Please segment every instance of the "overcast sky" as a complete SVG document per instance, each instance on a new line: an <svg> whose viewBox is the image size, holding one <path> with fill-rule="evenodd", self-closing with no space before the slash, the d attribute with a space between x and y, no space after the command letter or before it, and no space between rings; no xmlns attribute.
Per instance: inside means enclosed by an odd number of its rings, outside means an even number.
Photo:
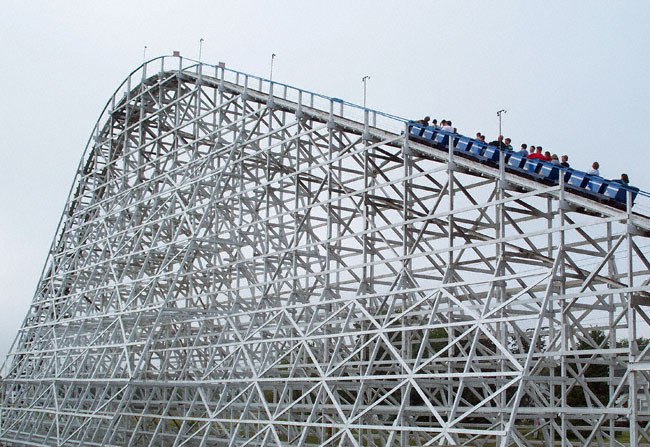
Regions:
<svg viewBox="0 0 650 447"><path fill-rule="evenodd" d="M183 56L198 58L199 40L203 38L202 60L209 63L226 62L228 67L268 78L272 53L276 53L274 80L356 103L363 103L362 77L368 75L368 106L396 115L418 119L425 115L450 119L462 134L473 135L479 130L493 140L498 134L497 110L506 109L502 132L516 143L540 144L552 152L569 155L572 166L585 170L598 159L603 177L616 178L625 171L635 185L650 191L647 148L650 117L650 2L646 1L409 1L239 1L4 1L0 17L1 53L0 152L0 356L4 359L31 301L80 158L91 131L106 101L124 78L142 62L145 44L147 59L179 50Z"/></svg>

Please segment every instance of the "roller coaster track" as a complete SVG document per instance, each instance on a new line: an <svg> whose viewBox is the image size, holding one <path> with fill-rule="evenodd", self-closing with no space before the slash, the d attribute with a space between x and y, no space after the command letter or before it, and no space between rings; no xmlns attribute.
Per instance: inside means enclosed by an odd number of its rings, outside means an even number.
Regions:
<svg viewBox="0 0 650 447"><path fill-rule="evenodd" d="M650 263L648 256L649 218L630 206L625 211L580 194L562 184L549 185L467 157L411 139L406 120L218 66L165 56L145 63L126 78L103 110L83 155L31 305L3 368L0 440L4 445L319 446L559 446L650 445L650 350L641 337L649 337Z"/></svg>

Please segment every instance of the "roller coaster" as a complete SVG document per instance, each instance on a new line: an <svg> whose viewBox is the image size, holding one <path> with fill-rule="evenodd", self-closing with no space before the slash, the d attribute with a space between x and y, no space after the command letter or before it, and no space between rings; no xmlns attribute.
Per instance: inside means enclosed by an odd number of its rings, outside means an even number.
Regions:
<svg viewBox="0 0 650 447"><path fill-rule="evenodd" d="M560 184L560 176L568 188L577 193L624 209L628 200L628 191L632 205L639 192L639 188L624 184L618 180L608 180L596 175L590 175L585 172L562 166L545 160L531 159L519 153L484 143L478 140L430 126L411 121L409 125L411 136L415 139L438 149L455 151L458 156L467 156L496 167L501 162L505 163L506 170L550 185ZM503 160L499 159L503 153Z"/></svg>
<svg viewBox="0 0 650 447"><path fill-rule="evenodd" d="M395 116L216 65L168 56L148 61L130 73L106 103L85 148L30 307L3 367L0 402L0 444L8 446L432 446L650 446L650 316L650 222L645 192L608 183L604 190L578 171L568 173L546 164L528 168L529 161L463 137L424 127Z"/></svg>

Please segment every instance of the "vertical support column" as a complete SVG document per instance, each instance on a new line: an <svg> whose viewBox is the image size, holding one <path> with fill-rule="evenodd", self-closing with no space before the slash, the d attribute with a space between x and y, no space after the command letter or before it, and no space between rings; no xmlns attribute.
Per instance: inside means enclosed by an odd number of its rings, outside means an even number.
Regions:
<svg viewBox="0 0 650 447"><path fill-rule="evenodd" d="M145 149L145 141L147 137L143 127L144 125L145 115L143 95L141 90L142 86L139 87L140 91L133 100L132 107L138 107L138 124L137 129L138 135L137 139L138 143L137 151L138 161L138 172L137 176L139 182L145 182L145 166L150 158L144 153ZM128 127L128 122L124 125Z"/></svg>
<svg viewBox="0 0 650 447"><path fill-rule="evenodd" d="M328 308L330 315L333 310L331 302L333 298L331 291L331 271L332 249L331 242L333 235L333 221L332 217L333 209L332 205L333 193L333 168L332 163L334 148L334 134L336 127L334 119L334 101L330 99L330 108L328 122L328 140L327 165L327 199L326 240L325 244L326 254L326 269L325 284L323 292L325 299L329 301ZM331 338L326 336L323 341L324 348L322 353L323 357L321 359L324 370L330 359L330 350L333 344ZM328 428L328 437L332 435L332 428ZM330 331L325 327L325 331Z"/></svg>
<svg viewBox="0 0 650 447"><path fill-rule="evenodd" d="M224 92L225 88L224 83L225 71L224 67L217 67L217 73L219 81L219 84L217 88L218 92L218 102L214 102L218 105L217 114L215 118L218 124L216 127L217 131L215 137L219 151L221 151L222 145L222 133L223 131L225 118L224 105L225 100L224 96ZM217 170L221 165L221 161L222 157L218 155L217 160ZM215 96L215 100L217 99Z"/></svg>
<svg viewBox="0 0 650 447"><path fill-rule="evenodd" d="M363 294L369 294L373 289L370 284L372 277L371 269L368 265L369 261L370 241L369 243L370 236L369 231L375 226L371 226L369 220L371 212L371 205L368 200L369 193L368 188L370 187L372 175L370 171L370 165L368 144L369 118L368 109L364 109L364 131L362 137L362 141L364 146L363 159L363 181L364 191L362 197L362 212L363 228L362 251L363 264L362 275L362 283L359 290ZM366 348L363 348L359 354L360 359L358 369L359 378L364 375L364 367ZM363 429L363 421L361 418L358 422L360 426L358 433L358 441L359 445L363 445L362 437ZM362 322L361 329L366 329L367 325ZM365 387L360 391L365 394ZM365 402L365 395L361 400ZM366 306L369 306L367 299Z"/></svg>
<svg viewBox="0 0 650 447"><path fill-rule="evenodd" d="M637 372L632 368L635 364L638 353L636 323L636 313L633 306L633 292L627 292L627 315L629 348L628 359L628 369L631 369L628 380L629 390L628 412L630 435L630 446L634 446L638 445L639 438L638 431L638 406L637 391L638 393ZM627 249L627 277L628 287L633 287L633 255L632 226L631 220L632 212L632 193L628 189L626 193L627 215L626 235Z"/></svg>
<svg viewBox="0 0 650 447"><path fill-rule="evenodd" d="M155 146L156 152L154 170L154 176L159 176L162 172L162 166L164 165L163 158L163 154L165 151L165 144L162 137L164 127L159 124L164 122L164 112L162 112L160 108L156 108L155 115L151 116L158 124L155 129L151 130L156 132L156 136L152 139L156 140ZM147 88L152 98L157 93L159 104L163 104L163 90L160 76L156 86L155 84L148 87Z"/></svg>
<svg viewBox="0 0 650 447"><path fill-rule="evenodd" d="M547 251L549 259L554 259L554 239L555 233L552 232L554 222L553 201L553 197L547 197L547 229L549 230L547 236ZM539 319L545 316L548 320L548 340L554 340L556 329L553 323L555 316L555 310L556 304L554 299L550 296L546 309L542 309ZM551 283L550 295L560 293L560 290L564 291L564 264L560 262L559 269L563 272L554 271L552 276L549 280ZM549 388L550 401L554 403L555 395L555 391L553 381L555 374L554 368L549 368L549 375L551 378ZM562 229L561 233L557 256L562 256L564 247L564 232ZM560 171L560 187L561 191L560 196L562 197L564 192L564 188L563 184L564 176L562 171ZM560 199L558 205L561 222L564 218L562 208L562 199ZM547 444L552 438L550 433L546 434L547 430L544 428L545 437ZM553 431L552 426L549 425L548 431Z"/></svg>
<svg viewBox="0 0 650 447"><path fill-rule="evenodd" d="M453 159L453 148L452 137L450 134L450 148L448 158L448 163L447 170L449 187L448 185L449 205L448 230L448 245L449 249L448 258L448 264L447 269L451 272L454 259L454 251L452 250L453 244L453 239L454 217L453 213L454 207L454 186L455 176L454 178L455 165Z"/></svg>
<svg viewBox="0 0 650 447"><path fill-rule="evenodd" d="M218 87L212 89L212 97L211 99L214 105L211 110L210 113L212 120L212 127L215 131L218 127L218 122L217 118L219 113L220 113L221 107L219 107L220 102L218 102L218 98L220 91ZM218 67L215 67L215 79L219 79L218 72L219 72ZM219 141L217 136L216 143L217 141L216 148L219 148Z"/></svg>
<svg viewBox="0 0 650 447"><path fill-rule="evenodd" d="M368 251L369 237L368 233L370 226L368 221L369 215L368 190L370 183L369 160L368 147L368 124L369 116L368 109L364 109L364 131L362 137L362 144L364 145L363 160L363 168L364 172L363 177L364 190L362 198L363 202L362 214L363 224L363 248L362 246L363 259L362 280L365 288L368 282Z"/></svg>
<svg viewBox="0 0 650 447"><path fill-rule="evenodd" d="M448 209L449 210L447 232L448 230L448 248L449 248L446 272L444 282L453 282L454 258L455 253L453 249L454 243L454 239L453 235L454 229L454 202L455 180L454 172L455 170L455 164L453 158L453 139L450 134L450 139L447 168L448 180L448 187L447 189L449 198ZM453 325L453 310L449 309L448 314L447 341L450 345L455 337L455 331ZM448 379L447 392L447 398L449 406L455 400L454 391L452 380ZM455 372L456 364L450 360L447 365L447 373L450 377ZM449 356L453 358L456 354L456 348L452 345L449 349Z"/></svg>
<svg viewBox="0 0 650 447"><path fill-rule="evenodd" d="M337 215L335 222L335 229L333 236L337 239L333 246L334 252L336 255L334 260L335 264L335 270L334 284L336 284L337 290L337 294L341 283L342 266L340 253L343 241L342 239L338 239L341 234L345 231L343 227L343 217L341 213L343 212L343 205L341 195L344 194L343 187L345 180L343 173L343 157L338 157L341 152L342 147L339 147L335 155L333 151L330 158L330 160L334 159L336 154L338 160L336 163L336 176L338 180L336 183L337 187L337 191L341 191L337 194L336 203L336 207L332 202L333 209ZM341 104L341 116L343 116L343 104ZM332 164L330 169L334 169L334 164ZM350 156L347 154L346 158ZM341 135L338 136L342 139Z"/></svg>
<svg viewBox="0 0 650 447"><path fill-rule="evenodd" d="M269 95L268 99L267 106L272 109L275 107L274 94L274 82L270 80L269 85Z"/></svg>
<svg viewBox="0 0 650 447"><path fill-rule="evenodd" d="M129 170L129 164L133 157L129 149L129 122L131 114L130 102L131 86L131 77L129 76L127 83L126 99L124 102L124 119L123 144L123 172L126 174ZM123 182L122 189L128 189L128 176L123 174ZM140 162L138 157L137 162L139 166ZM139 179L139 169L137 173Z"/></svg>
<svg viewBox="0 0 650 447"><path fill-rule="evenodd" d="M330 108L328 122L328 132L327 187L327 204L326 208L327 212L326 225L326 240L325 244L326 256L326 261L325 288L329 290L331 278L331 253L332 249L331 245L331 241L333 233L332 210L332 184L333 186L332 173L333 143L333 135L336 126L334 120L334 101L330 98Z"/></svg>
<svg viewBox="0 0 650 447"><path fill-rule="evenodd" d="M505 254L505 245L503 241L505 234L505 207L502 202L505 197L505 188L506 184L505 175L505 152L499 149L499 179L497 183L496 227L495 236L499 241L496 245L496 258L497 262L495 274L496 278L501 278L504 276ZM505 301L505 283L502 279L497 279L496 283L494 284L497 302L499 306ZM507 326L504 321L500 321L497 325L497 338L503 346L507 346ZM506 363L502 357L499 361L499 368L501 376L498 382L497 387L505 385ZM508 422L505 411L499 411L500 419L499 423L502 428L505 428ZM505 408L507 404L506 397L506 393L501 393L499 397L499 404L501 408ZM502 308L498 315L502 319L506 317L505 312Z"/></svg>
<svg viewBox="0 0 650 447"><path fill-rule="evenodd" d="M564 378L568 377L567 364L568 338L568 326L566 312L566 299L561 299L559 313L561 317L560 336L560 341L561 345L560 350L560 377ZM560 434L562 447L567 447L567 424L566 415L564 410L567 406L567 385L563 379L561 386L560 404L561 432ZM560 182L560 224L563 229L566 224L566 220L565 179L563 174L559 176ZM563 256L566 242L564 229L560 231L559 251L558 255ZM554 445L554 434L551 428L547 441L548 445ZM551 398L553 399L552 403L557 409L555 391L555 387L551 384L552 393ZM560 269L562 278L565 279L565 267L564 262L560 262ZM561 286L561 295L566 294L564 279ZM551 368L551 383L553 383L555 373L554 368Z"/></svg>
<svg viewBox="0 0 650 447"><path fill-rule="evenodd" d="M193 127L192 125L194 139L193 143L194 147L193 148L194 155L197 159L199 156L199 117L201 114L200 107L201 109L202 75L202 64L199 64L197 68L198 72L198 76L197 80L195 84L194 104L194 108Z"/></svg>
<svg viewBox="0 0 650 447"><path fill-rule="evenodd" d="M147 72L148 62L144 62L142 65L142 83L144 86L147 76Z"/></svg>
<svg viewBox="0 0 650 447"><path fill-rule="evenodd" d="M173 142L174 150L174 159L173 166L178 167L179 143L181 140L179 137L179 124L181 120L180 109L180 102L181 93L180 95L181 90L180 71L176 77L176 93L175 97L173 101L174 107L174 121L173 126L174 144Z"/></svg>
<svg viewBox="0 0 650 447"><path fill-rule="evenodd" d="M272 189L271 184L271 153L273 141L272 139L273 119L274 108L273 97L273 83L271 82L269 89L269 98L266 109L268 116L268 128L267 147L264 152L265 156L264 176L262 177L266 180L264 205L265 209L264 238L264 282L266 285L270 281L272 268L271 269L270 246L270 212L271 202L270 197ZM274 289L271 285L269 290ZM281 269L278 264L276 268ZM265 297L260 298L265 300Z"/></svg>
<svg viewBox="0 0 650 447"><path fill-rule="evenodd" d="M405 123L404 139L402 147L403 171L403 198L402 209L404 222L402 226L402 262L401 283L400 287L408 287L411 283L406 279L411 277L412 262L409 255L411 247L410 226L408 222L410 218L412 187L411 175L413 170L408 137L409 133L408 123ZM401 397L402 407L399 412L400 418L400 426L404 427L407 423L406 412L409 405L410 390L410 386L405 386L401 388ZM408 351L407 346L409 342L404 325L405 321L404 317L401 318L401 339L400 354L405 361L408 361ZM405 430L400 430L400 445L404 446L408 444L409 433ZM408 307L407 299L408 293L401 294L402 302L402 311ZM405 376L406 372L404 366L400 366L400 373Z"/></svg>
<svg viewBox="0 0 650 447"><path fill-rule="evenodd" d="M374 242L372 241L375 235L374 230L376 227L376 211L370 203L369 212L369 227L374 231L371 231L373 238L370 238L369 244L369 259L370 265L368 271L370 285L369 283L370 290L374 290L374 280L375 276L374 272L375 268L374 264L376 251ZM370 174L369 187L376 187L377 183L377 171L372 167ZM368 155L370 160L375 160L374 156L377 148L373 147ZM373 111L373 122L372 126L376 128L376 113ZM368 192L374 192L374 189Z"/></svg>
<svg viewBox="0 0 650 447"><path fill-rule="evenodd" d="M220 75L218 75L219 81L219 87L218 87L220 92L223 92L224 88L225 76L225 67L220 66L219 68L218 66L218 74L220 71Z"/></svg>
<svg viewBox="0 0 650 447"><path fill-rule="evenodd" d="M298 258L297 251L299 235L298 225L302 221L297 211L300 206L300 180L298 172L301 170L301 138L296 138L296 155L294 179L294 206L291 214L294 228L293 237L292 258L292 292L295 296L300 288L299 281L296 279L298 274L297 269ZM298 90L298 106L296 114L296 121L297 123L296 134L300 134L303 127L303 118L302 103L303 101L302 90Z"/></svg>
<svg viewBox="0 0 650 447"><path fill-rule="evenodd" d="M111 169L117 170L117 166L113 166L112 162L117 160L116 157L117 149L119 144L118 135L115 131L115 122L116 120L114 115L116 102L115 95L111 96L111 111L109 121L110 119L110 132L109 136L110 140L109 153L109 160L111 164ZM99 132L99 129L97 125L96 131ZM159 91L163 91L160 88Z"/></svg>
<svg viewBox="0 0 650 447"><path fill-rule="evenodd" d="M608 331L609 349L616 348L616 333L614 295L610 294L607 298L610 310L608 313ZM615 378L616 354L609 354L607 359L608 367L608 399L610 403L614 396L616 385L614 384ZM615 418L611 415L608 417L609 421L610 447L614 447L615 443ZM612 249L612 223L608 222L606 228L607 252L610 253ZM613 278L616 272L614 259L616 259L614 254L608 259L608 277ZM610 288L612 287L609 283L606 287Z"/></svg>
<svg viewBox="0 0 650 447"><path fill-rule="evenodd" d="M548 258L553 259L554 244L553 241L553 232L551 231L553 227L553 210L552 206L553 198L549 196L547 199L547 228L549 231L547 235L547 246Z"/></svg>
<svg viewBox="0 0 650 447"><path fill-rule="evenodd" d="M409 253L410 240L409 233L409 226L408 222L410 214L410 208L411 182L410 177L412 170L412 161L410 156L410 152L408 136L408 124L405 124L404 140L402 147L403 171L403 197L402 210L404 222L402 225L402 269L404 273L410 269L411 263L407 257ZM402 279L406 276L402 273Z"/></svg>
<svg viewBox="0 0 650 447"><path fill-rule="evenodd" d="M231 162L233 166L232 171L234 176L238 176L238 193L237 228L239 229L236 233L236 243L238 254L236 262L236 272L234 298L236 301L236 296L240 295L241 289L243 263L246 262L246 258L242 252L243 241L242 234L243 230L242 226L244 221L243 218L243 192L244 188L243 161L243 153L239 153L239 148L233 148L234 153ZM246 100L247 96L246 87L240 97L242 104L242 116L246 107ZM233 135L233 141L237 142L240 138L239 133L243 132L244 123L237 134ZM238 120L237 114L238 114L237 108L234 108L233 113L234 113L233 122Z"/></svg>

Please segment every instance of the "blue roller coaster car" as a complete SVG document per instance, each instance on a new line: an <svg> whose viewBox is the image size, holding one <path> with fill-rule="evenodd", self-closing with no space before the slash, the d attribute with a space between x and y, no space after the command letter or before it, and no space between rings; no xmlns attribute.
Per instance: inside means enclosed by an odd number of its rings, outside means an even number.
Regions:
<svg viewBox="0 0 650 447"><path fill-rule="evenodd" d="M529 159L522 155L508 150L503 150L480 141L462 135L454 134L429 126L409 121L409 134L428 145L441 150L448 150L450 139L455 152L464 154L482 163L493 165L498 165L500 158L500 153L504 152L505 164L509 171L550 184L558 184L561 174L568 187L596 200L609 202L620 208L627 204L628 191L633 204L640 188L631 187L623 184L618 181L604 179L597 176L592 176L587 173L537 159Z"/></svg>

